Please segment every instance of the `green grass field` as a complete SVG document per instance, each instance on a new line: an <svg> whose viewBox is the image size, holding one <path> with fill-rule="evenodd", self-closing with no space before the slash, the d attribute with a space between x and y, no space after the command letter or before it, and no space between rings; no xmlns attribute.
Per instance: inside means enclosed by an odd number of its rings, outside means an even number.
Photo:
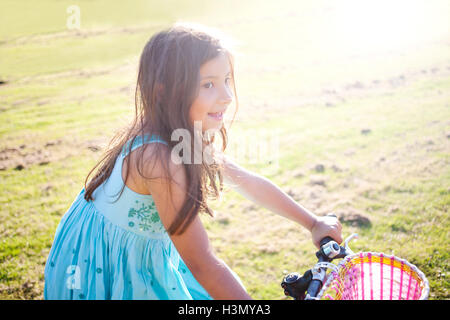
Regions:
<svg viewBox="0 0 450 320"><path fill-rule="evenodd" d="M430 284L430 299L449 299L450 115L450 5L443 1L430 1L420 7L413 0L400 14L393 12L379 17L380 25L365 24L364 11L351 14L347 1L227 1L130 1L125 4L105 0L77 1L80 12L80 29L69 30L67 25L69 1L47 1L32 2L3 0L0 6L0 299L43 299L45 262L59 221L83 186L86 175L99 159L113 134L133 117L134 109L134 92L138 59L143 47L153 33L179 20L192 21L219 28L237 40L236 80L240 107L230 131L229 153L239 156L240 164L272 180L302 205L319 215L335 211L343 223L344 238L355 231L359 236L352 250L378 251L399 256L417 265L426 275ZM286 299L279 284L287 271L305 272L315 263L315 250L306 229L253 204L230 190L213 206L217 213L215 219L202 217L217 254L240 276L252 297L259 299ZM263 146L256 159L252 150L255 145Z"/></svg>

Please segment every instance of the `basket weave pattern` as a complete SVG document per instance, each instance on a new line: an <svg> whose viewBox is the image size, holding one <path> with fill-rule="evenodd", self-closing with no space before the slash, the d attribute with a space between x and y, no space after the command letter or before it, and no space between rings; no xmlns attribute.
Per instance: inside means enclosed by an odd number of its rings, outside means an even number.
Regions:
<svg viewBox="0 0 450 320"><path fill-rule="evenodd" d="M340 262L336 271L331 272L317 298L339 300L422 300L428 298L429 290L428 282L425 276L417 267L402 259L381 253L367 252L362 252L347 257Z"/></svg>

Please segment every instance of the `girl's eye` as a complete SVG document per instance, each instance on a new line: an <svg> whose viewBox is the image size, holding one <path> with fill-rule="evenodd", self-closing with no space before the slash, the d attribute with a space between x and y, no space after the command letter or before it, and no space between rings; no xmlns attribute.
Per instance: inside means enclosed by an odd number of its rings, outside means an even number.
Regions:
<svg viewBox="0 0 450 320"><path fill-rule="evenodd" d="M205 84L202 86L208 89L212 88L213 86L213 82L209 82ZM229 85L231 80L233 79L231 77L227 77L229 78L226 78L225 83Z"/></svg>
<svg viewBox="0 0 450 320"><path fill-rule="evenodd" d="M206 83L203 87L207 88L208 89L212 87L212 82L207 82L209 83Z"/></svg>

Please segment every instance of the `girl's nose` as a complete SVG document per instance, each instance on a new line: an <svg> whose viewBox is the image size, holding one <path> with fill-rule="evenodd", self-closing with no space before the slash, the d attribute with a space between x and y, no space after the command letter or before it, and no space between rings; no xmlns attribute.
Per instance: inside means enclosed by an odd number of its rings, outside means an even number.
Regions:
<svg viewBox="0 0 450 320"><path fill-rule="evenodd" d="M224 104L229 104L232 102L233 98L233 94L230 87L225 86L222 91L221 94L220 99L223 105Z"/></svg>

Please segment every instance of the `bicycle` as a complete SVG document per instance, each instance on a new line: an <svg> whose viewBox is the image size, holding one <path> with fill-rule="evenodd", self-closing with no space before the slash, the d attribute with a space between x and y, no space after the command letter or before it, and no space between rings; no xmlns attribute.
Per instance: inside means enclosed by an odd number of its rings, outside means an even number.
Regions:
<svg viewBox="0 0 450 320"><path fill-rule="evenodd" d="M373 252L362 252L354 253L349 247L348 243L358 235L354 233L344 241L344 247L341 246L330 237L326 237L320 241L320 249L316 253L319 262L311 269L306 271L303 276L296 272L291 273L284 277L281 286L284 290L284 294L298 300L318 300L322 299L337 300L427 300L429 293L429 286L427 278L416 266L403 259L390 255ZM342 259L338 265L331 263L334 259ZM333 269L327 276L326 269Z"/></svg>

